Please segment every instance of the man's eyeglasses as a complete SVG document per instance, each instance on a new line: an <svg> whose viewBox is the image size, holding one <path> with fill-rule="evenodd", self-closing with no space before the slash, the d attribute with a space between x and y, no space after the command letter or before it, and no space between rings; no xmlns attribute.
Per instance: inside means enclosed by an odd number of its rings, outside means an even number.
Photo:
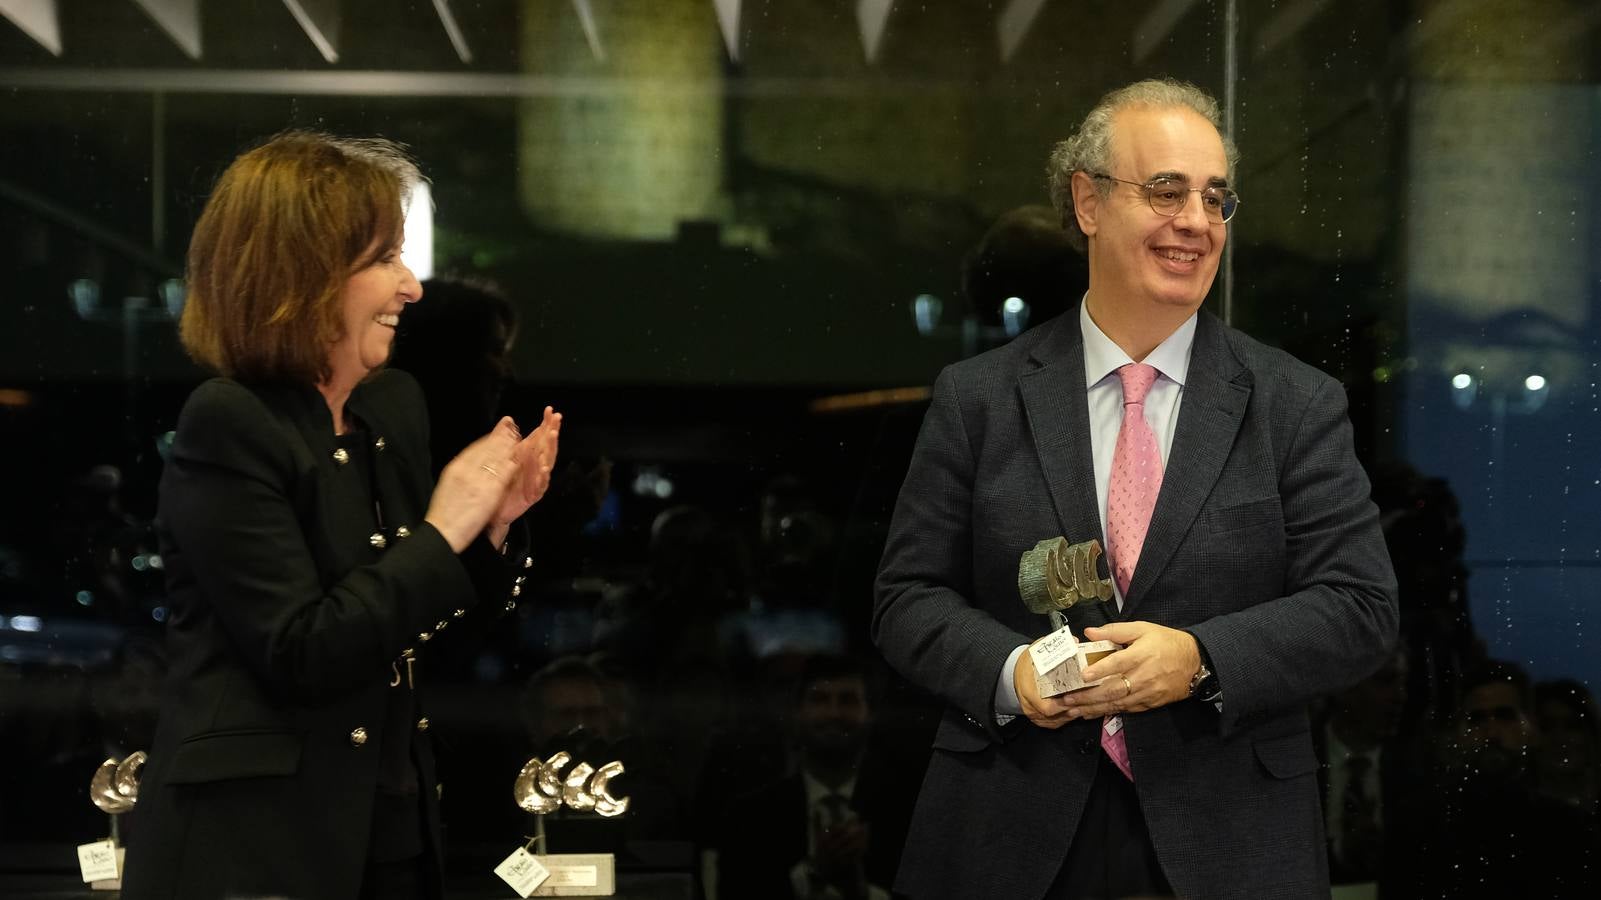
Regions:
<svg viewBox="0 0 1601 900"><path fill-rule="evenodd" d="M1142 189L1153 212L1168 217L1176 217L1184 209L1190 193L1200 193L1204 213L1209 221L1219 224L1228 222L1237 211L1240 200L1236 192L1227 187L1211 186L1200 188L1190 188L1185 181L1167 177L1158 177L1144 183L1134 182L1099 173L1087 173L1091 177L1130 185Z"/></svg>

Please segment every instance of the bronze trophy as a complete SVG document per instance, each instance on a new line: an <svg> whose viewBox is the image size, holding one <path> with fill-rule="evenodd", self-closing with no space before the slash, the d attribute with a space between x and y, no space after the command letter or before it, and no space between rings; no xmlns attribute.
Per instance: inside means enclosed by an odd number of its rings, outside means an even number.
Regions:
<svg viewBox="0 0 1601 900"><path fill-rule="evenodd" d="M1107 602L1114 597L1111 579L1100 577L1097 562L1102 555L1101 543L1096 539L1069 545L1063 536L1041 541L1020 557L1018 575L1018 589L1025 606L1032 612L1048 616L1055 630L1030 646L1027 654L1034 665L1040 697L1050 697L1092 686L1101 682L1085 683L1081 676L1083 669L1122 646L1110 641L1084 642L1075 637L1068 622L1068 611L1082 604Z"/></svg>

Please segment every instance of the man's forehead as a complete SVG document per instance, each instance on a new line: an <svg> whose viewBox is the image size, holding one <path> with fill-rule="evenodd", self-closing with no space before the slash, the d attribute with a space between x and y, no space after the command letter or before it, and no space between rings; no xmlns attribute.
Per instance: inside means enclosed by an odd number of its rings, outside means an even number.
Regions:
<svg viewBox="0 0 1601 900"><path fill-rule="evenodd" d="M1159 176L1177 177L1192 183L1215 182L1226 183L1228 176L1227 156L1222 139L1216 128L1200 114L1186 107L1158 107L1141 105L1123 108L1114 115L1112 133L1112 158L1141 180Z"/></svg>

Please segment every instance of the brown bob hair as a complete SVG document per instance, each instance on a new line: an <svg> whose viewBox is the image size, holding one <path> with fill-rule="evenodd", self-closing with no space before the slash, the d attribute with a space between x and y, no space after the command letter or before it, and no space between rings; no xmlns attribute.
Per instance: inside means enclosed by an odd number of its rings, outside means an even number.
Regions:
<svg viewBox="0 0 1601 900"><path fill-rule="evenodd" d="M187 294L180 324L180 340L194 361L220 374L241 379L316 385L330 376L329 348L343 337L341 293L348 277L398 248L403 240L403 205L421 175L402 146L384 139L345 139L308 131L289 131L234 159L219 179L195 227L187 255Z"/></svg>

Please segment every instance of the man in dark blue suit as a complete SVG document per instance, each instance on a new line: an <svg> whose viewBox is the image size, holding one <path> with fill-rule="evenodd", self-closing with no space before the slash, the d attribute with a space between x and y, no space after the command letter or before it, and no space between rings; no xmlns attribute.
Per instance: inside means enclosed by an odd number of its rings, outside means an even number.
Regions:
<svg viewBox="0 0 1601 900"><path fill-rule="evenodd" d="M1090 286L1081 303L1008 345L947 368L939 377L897 506L878 579L873 636L892 666L946 703L895 887L912 897L1112 897L1132 895L1327 897L1329 887L1308 702L1362 678L1385 658L1396 636L1395 582L1365 477L1355 459L1343 388L1326 375L1231 329L1200 308L1216 274L1238 198L1231 186L1236 154L1220 133L1216 102L1189 84L1147 80L1108 94L1050 160L1052 195L1070 236L1087 249ZM1042 540L1058 537L1107 545L1114 601L1071 611L1076 634L1125 646L1084 673L1101 684L1059 697L1040 698L1025 648L1052 627L1023 606L1016 587L1019 556Z"/></svg>

